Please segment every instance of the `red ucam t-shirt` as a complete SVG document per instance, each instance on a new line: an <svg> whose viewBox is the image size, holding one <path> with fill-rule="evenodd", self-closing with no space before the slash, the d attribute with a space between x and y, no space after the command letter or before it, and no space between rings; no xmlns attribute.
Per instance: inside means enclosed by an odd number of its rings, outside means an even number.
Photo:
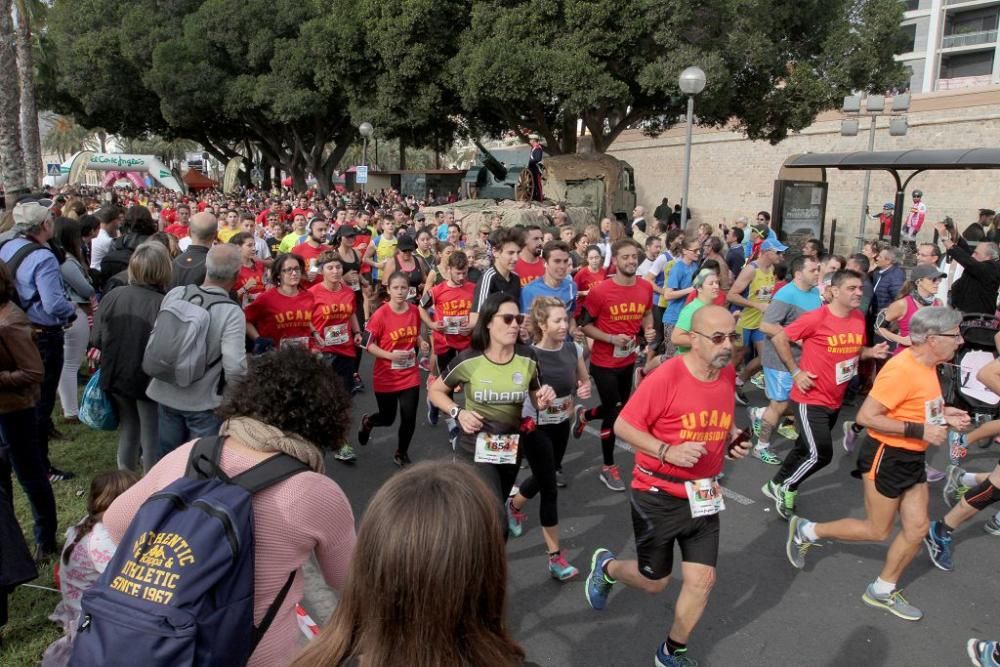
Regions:
<svg viewBox="0 0 1000 667"><path fill-rule="evenodd" d="M312 320L314 328L323 340L325 345L319 346L314 342L313 348L325 353L331 353L339 356L355 358L356 351L351 321L355 311L356 300L354 291L342 283L337 291L331 291L321 282L309 289L315 300Z"/></svg>
<svg viewBox="0 0 1000 667"><path fill-rule="evenodd" d="M459 325L467 327L476 285L467 281L457 287L451 287L446 280L426 291L420 304L426 309L434 308L434 322L445 322L446 328L444 332L433 331L433 340L435 353L440 354L449 350L461 351L469 347L471 342L471 335L461 335L456 332Z"/></svg>
<svg viewBox="0 0 1000 667"><path fill-rule="evenodd" d="M373 388L375 392L384 393L396 392L420 385L420 375L416 360L416 354L421 322L417 306L407 303L407 309L402 313L396 313L388 303L379 307L372 315L365 327L366 332L365 347L373 343L385 351L406 350L411 351L411 357L403 367L394 368L394 363L382 358L376 358L373 369Z"/></svg>
<svg viewBox="0 0 1000 667"><path fill-rule="evenodd" d="M865 317L855 309L845 318L836 317L826 304L818 309L803 314L783 329L791 342L800 342L802 351L799 368L815 375L813 388L803 394L794 383L790 395L795 402L837 409L841 407L844 395L851 379L856 375L861 351L865 343Z"/></svg>
<svg viewBox="0 0 1000 667"><path fill-rule="evenodd" d="M189 235L189 226L187 225L177 223L173 223L165 227L163 231L173 236L178 239L183 239Z"/></svg>
<svg viewBox="0 0 1000 667"><path fill-rule="evenodd" d="M354 238L352 246L359 257L359 261L363 258L368 246L371 242L372 236L370 229L366 227L355 227L356 234ZM360 274L371 274L372 267L362 261Z"/></svg>
<svg viewBox="0 0 1000 667"><path fill-rule="evenodd" d="M519 255L514 270L520 279L520 283L522 288L534 280L544 275L544 261L539 257L536 262L532 263L526 262Z"/></svg>
<svg viewBox="0 0 1000 667"><path fill-rule="evenodd" d="M331 249L329 245L321 244L315 248L306 242L293 247L292 254L296 254L305 261L306 271L301 278L302 287L308 289L322 281L322 276L317 267L316 261L320 254Z"/></svg>
<svg viewBox="0 0 1000 667"><path fill-rule="evenodd" d="M241 296L241 306L245 308L262 294L266 289L264 277L265 267L262 261L254 259L252 268L242 264L240 270L233 288L233 292L239 292L252 278L256 284L248 290L246 294Z"/></svg>
<svg viewBox="0 0 1000 667"><path fill-rule="evenodd" d="M277 288L270 288L263 293L246 308L245 315L248 322L254 325L262 337L273 339L276 346L300 345L309 348L312 334L312 320L314 304L314 297L309 291L300 291L294 296L287 296L279 292Z"/></svg>
<svg viewBox="0 0 1000 667"><path fill-rule="evenodd" d="M598 329L608 334L623 334L634 338L640 331L643 318L650 307L653 292L652 285L644 279L637 279L634 285L626 286L620 285L611 278L593 285L585 302L584 308ZM618 348L602 340L595 340L592 351L591 364L604 368L622 368L634 364L636 353L636 344L624 349Z"/></svg>
<svg viewBox="0 0 1000 667"><path fill-rule="evenodd" d="M607 275L606 270L602 267L596 272L592 272L586 265L574 275L573 279L579 292L589 291L594 285L606 279ZM578 318L582 312L586 296L578 294L576 304L576 310L573 315Z"/></svg>
<svg viewBox="0 0 1000 667"><path fill-rule="evenodd" d="M662 492L681 498L687 497L683 483L664 480L655 475L687 480L715 477L721 471L728 446L734 415L735 369L730 365L725 366L716 380L707 383L697 379L688 368L682 355L669 359L648 376L627 401L619 417L635 428L648 433L667 445L677 445L692 441L702 442L707 450L691 468L684 468L661 462L656 457L637 450L631 486L632 490Z"/></svg>

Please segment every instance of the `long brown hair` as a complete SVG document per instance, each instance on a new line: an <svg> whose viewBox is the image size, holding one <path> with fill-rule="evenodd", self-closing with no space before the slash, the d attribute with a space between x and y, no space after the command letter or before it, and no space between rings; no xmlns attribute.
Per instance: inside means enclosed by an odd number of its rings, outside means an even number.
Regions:
<svg viewBox="0 0 1000 667"><path fill-rule="evenodd" d="M129 470L110 470L98 474L92 479L87 505L87 516L78 527L74 540L65 547L63 554L63 562L68 565L70 557L77 545L93 528L103 517L104 513L116 498L137 482L139 478L135 473Z"/></svg>
<svg viewBox="0 0 1000 667"><path fill-rule="evenodd" d="M506 626L507 561L496 499L471 467L461 463L416 463L389 480L374 496L362 521L343 597L322 634L293 662L293 667L335 667L354 656L366 667L388 667L398 665L403 655L407 664L441 667L489 666L512 667L523 665L524 652L511 637Z"/></svg>

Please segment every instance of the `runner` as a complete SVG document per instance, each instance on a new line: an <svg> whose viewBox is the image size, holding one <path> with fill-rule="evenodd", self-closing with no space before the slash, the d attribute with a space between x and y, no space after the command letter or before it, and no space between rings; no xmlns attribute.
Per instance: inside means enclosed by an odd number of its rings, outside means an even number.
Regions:
<svg viewBox="0 0 1000 667"><path fill-rule="evenodd" d="M341 262L343 276L342 281L354 292L355 304L354 314L358 320L358 330L363 332L366 321L365 313L366 289L370 292L370 287L367 283L363 269L369 267L362 263L362 255L356 244L357 230L349 224L343 224L337 231L334 238L336 245L336 252ZM349 388L352 395L363 392L365 387L360 375L361 352L362 348L358 345L353 359L354 365L353 378Z"/></svg>
<svg viewBox="0 0 1000 667"><path fill-rule="evenodd" d="M548 566L551 577L564 581L576 576L578 570L567 562L560 549L558 522L557 477L568 442L575 395L582 400L590 399L590 384L585 365L574 343L567 342L569 320L564 303L556 297L540 296L532 302L530 318L534 344L532 348L541 374L550 384L557 397L546 410L536 410L528 400L524 405L523 417L535 419L537 426L535 430L524 435L523 446L532 474L519 485L519 490L507 503L508 527L511 535L518 537L523 533L524 504L540 493L540 522L548 556Z"/></svg>
<svg viewBox="0 0 1000 667"><path fill-rule="evenodd" d="M236 295L237 301L244 309L265 291L266 287L264 262L255 258L255 241L252 234L245 232L241 232L231 237L230 242L240 248L241 265L239 274L232 290Z"/></svg>
<svg viewBox="0 0 1000 667"><path fill-rule="evenodd" d="M278 256L271 268L271 281L273 285L247 306L245 311L247 335L253 343L253 352L259 354L273 347L285 347L291 345L308 347L315 332L312 326L312 316L314 304L314 296L300 286L305 265L304 260L298 255L291 254Z"/></svg>
<svg viewBox="0 0 1000 667"><path fill-rule="evenodd" d="M742 359L745 365L737 377L736 398L742 405L747 405L748 401L742 390L742 385L760 368L766 336L760 328L764 313L772 298L775 281L774 268L787 248L772 234L761 243L759 256L744 267L728 292L728 301L743 309L737 323L743 334ZM756 352L756 357L751 360L748 356Z"/></svg>
<svg viewBox="0 0 1000 667"><path fill-rule="evenodd" d="M615 438L613 427L622 406L632 392L634 366L636 359L636 336L643 330L647 342L651 342L655 336L650 308L652 288L648 281L636 279L635 273L639 263L640 245L627 238L613 244L611 251L615 256L617 271L612 277L593 286L589 294L580 321L584 334L594 340L590 371L596 385L601 404L589 410L580 405L575 408L574 438L579 438L589 421L602 418L600 436L603 460L599 478L611 491L623 492L625 487L614 459Z"/></svg>
<svg viewBox="0 0 1000 667"><path fill-rule="evenodd" d="M630 502L638 560L622 561L606 548L596 549L586 587L588 601L594 610L604 610L613 584L617 582L650 593L661 593L667 586L673 571L674 543L678 541L682 555L682 587L675 606L676 614L665 641L656 650L654 665L665 667L698 664L687 658L687 643L706 606L714 582L719 545L719 512L725 509L718 478L725 456L744 458L749 446L734 427L734 371L731 362L736 334L734 317L720 306L707 306L695 313L692 329L696 334L689 352L671 359L641 385L627 403L615 424L615 432L636 450Z"/></svg>
<svg viewBox="0 0 1000 667"><path fill-rule="evenodd" d="M783 437L794 442L799 437L792 424L777 425L789 409L789 398L793 383L793 378L776 351L771 339L804 313L818 309L823 303L818 287L820 265L816 259L802 255L793 260L790 267L793 277L793 281L777 292L765 311L760 328L768 338L765 342L762 363L765 380L765 395L770 403L762 408L748 407L752 431L757 439L752 453L753 457L769 465L780 465L782 460L770 450L771 437L775 429ZM795 362L799 363L802 352L799 345L791 348Z"/></svg>
<svg viewBox="0 0 1000 667"><path fill-rule="evenodd" d="M540 410L547 410L556 396L551 386L540 384L537 363L530 349L518 345L520 327L523 322L514 297L504 293L490 295L482 304L479 317L472 333L471 346L456 357L443 377L438 378L430 389L431 402L458 422L461 430L455 449L456 457L473 463L496 496L498 512L505 513L508 496L519 470L522 407L528 398ZM462 408L452 399L451 394L461 386L465 404Z"/></svg>
<svg viewBox="0 0 1000 667"><path fill-rule="evenodd" d="M577 296L576 307L573 314L574 318L578 318L582 312L586 298L591 288L596 284L604 280L607 276L606 271L603 267L603 257L600 249L595 245L586 247L585 254L586 265L579 269L574 276L574 281L577 287Z"/></svg>
<svg viewBox="0 0 1000 667"><path fill-rule="evenodd" d="M531 304L538 298L545 296L558 298L569 312L574 312L576 307L577 289L576 283L568 275L571 263L569 246L561 241L550 241L544 245L542 256L544 265L544 272L542 276L522 286L520 298L520 310L526 314L530 329L530 317ZM576 328L575 323L569 323L569 335L573 334Z"/></svg>
<svg viewBox="0 0 1000 667"><path fill-rule="evenodd" d="M708 268L702 268L693 279L692 286L696 290L693 294L694 298L684 306L679 315L671 334L671 342L677 354L685 354L690 350L692 340L696 334L693 332L692 323L694 314L707 305L714 305L720 292L720 279L717 272ZM647 372L653 370L648 368Z"/></svg>
<svg viewBox="0 0 1000 667"><path fill-rule="evenodd" d="M314 346L330 364L336 375L340 378L345 391L349 396L352 389L357 351L362 339L361 329L357 315L357 304L355 293L343 280L343 263L337 251L328 250L318 257L317 264L322 280L308 291L314 296L313 327L319 336ZM336 459L345 462L352 462L357 459L353 449L346 441L334 454Z"/></svg>
<svg viewBox="0 0 1000 667"><path fill-rule="evenodd" d="M417 246L413 238L407 235L403 235L398 239L395 255L387 260L382 273L384 286L388 287L388 277L398 272L407 276L409 284L407 295L407 300L414 305L418 303L423 291L426 274L421 262L417 257L415 253Z"/></svg>
<svg viewBox="0 0 1000 667"><path fill-rule="evenodd" d="M303 286L306 290L324 280L318 269L317 262L319 255L332 249L330 246L326 245L327 222L321 218L313 218L310 222L308 228L308 235L304 241L293 248L292 253L302 257L306 264L306 274L302 279Z"/></svg>
<svg viewBox="0 0 1000 667"><path fill-rule="evenodd" d="M389 301L374 312L366 325L364 347L376 358L373 368L373 387L378 408L376 414L362 414L358 436L359 444L366 446L375 427L391 426L395 422L398 404L400 419L394 463L400 467L411 464L408 450L415 428L419 394L420 376L416 358L419 341L420 320L419 309L407 301L410 280L407 275L397 271L388 278Z"/></svg>
<svg viewBox="0 0 1000 667"><path fill-rule="evenodd" d="M363 256L363 262L371 268L372 285L377 285L379 280L380 272L384 270L387 263L395 254L398 242L395 223L392 219L387 218L382 220L382 230L381 235L372 238ZM373 303L372 308L377 307L378 303Z"/></svg>
<svg viewBox="0 0 1000 667"><path fill-rule="evenodd" d="M771 338L777 356L792 375L793 384L789 396L796 404L800 432L792 451L786 458L777 474L762 487L762 492L774 502L779 516L787 520L794 514L798 487L806 479L827 465L832 459L832 429L837 419L848 384L857 372L859 359L889 357L888 344L883 342L873 347L865 347L865 317L857 310L862 292L862 276L852 271L842 270L833 274L830 292L833 298L831 303L803 314ZM800 363L796 361L791 349L791 342L797 342L802 348Z"/></svg>
<svg viewBox="0 0 1000 667"><path fill-rule="evenodd" d="M518 275L521 288L544 274L544 263L540 260L543 250L543 233L540 227L536 225L529 225L524 228L524 242L513 270Z"/></svg>
<svg viewBox="0 0 1000 667"><path fill-rule="evenodd" d="M442 246L438 256L438 261L430 270L427 275L426 284L428 289L446 281L448 273L448 259L456 250L455 246L446 243ZM468 256L466 258L468 264Z"/></svg>
<svg viewBox="0 0 1000 667"><path fill-rule="evenodd" d="M867 587L862 599L867 605L887 610L903 620L918 621L924 614L907 601L896 587L902 572L915 556L928 532L928 495L924 459L928 445L940 446L946 441L948 426L964 431L970 423L968 413L944 405L936 370L937 366L952 359L961 342L959 327L962 317L960 312L944 307L926 307L915 313L910 323L911 347L885 363L858 413L858 422L868 428L868 435L859 452L857 470L852 474L863 478L866 515L864 519L849 518L827 523L815 523L798 516L791 516L785 553L794 567L804 568L806 553L822 539L849 541L884 541L890 536L897 513L902 527L889 547L885 562L878 578ZM842 293L845 287L858 282L853 278L845 282L839 279L844 271L834 275L834 291ZM811 317L811 313L802 316L792 327ZM810 351L806 348L802 362L807 361ZM803 419L803 430L807 430L808 423Z"/></svg>
<svg viewBox="0 0 1000 667"><path fill-rule="evenodd" d="M304 241L307 234L307 221L305 215L299 214L293 217L292 222L292 230L282 238L277 250L279 254L286 254L291 252L293 248Z"/></svg>
<svg viewBox="0 0 1000 667"><path fill-rule="evenodd" d="M695 239L686 239L683 243L681 254L671 267L665 278L664 286L661 291L662 301L666 304L663 313L663 339L662 352L667 358L675 356L675 350L672 342L672 331L685 304L686 296L695 291L692 282L698 270L698 260L700 249L700 242ZM654 352L650 351L646 361L652 360Z"/></svg>
<svg viewBox="0 0 1000 667"><path fill-rule="evenodd" d="M520 279L513 269L517 262L519 253L525 242L523 232L516 228L501 228L494 231L492 241L496 250L493 265L485 271L476 284L470 319L470 323L474 328L481 305L492 293L501 292L510 296L519 304L521 286Z"/></svg>

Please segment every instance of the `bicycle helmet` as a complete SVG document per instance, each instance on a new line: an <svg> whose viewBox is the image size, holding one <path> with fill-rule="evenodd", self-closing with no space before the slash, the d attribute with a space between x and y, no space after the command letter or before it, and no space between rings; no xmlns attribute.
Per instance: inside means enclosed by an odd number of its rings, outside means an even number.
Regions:
<svg viewBox="0 0 1000 667"><path fill-rule="evenodd" d="M917 198L922 198L923 194L921 190L914 190L912 194L912 197Z"/></svg>

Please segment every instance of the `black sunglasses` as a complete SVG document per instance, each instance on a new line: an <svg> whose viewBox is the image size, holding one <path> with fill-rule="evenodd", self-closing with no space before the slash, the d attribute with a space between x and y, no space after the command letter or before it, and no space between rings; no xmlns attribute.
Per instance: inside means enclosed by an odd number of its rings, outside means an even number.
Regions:
<svg viewBox="0 0 1000 667"><path fill-rule="evenodd" d="M524 314L513 314L507 313L505 314L498 314L497 317L500 317L504 323L504 324L508 325L512 324L516 319L518 325L522 325L524 321Z"/></svg>
<svg viewBox="0 0 1000 667"><path fill-rule="evenodd" d="M708 339L715 345L721 345L727 338L732 344L742 339L742 335L740 333L734 332L726 334L724 333L715 333L710 335L695 331L691 332Z"/></svg>

